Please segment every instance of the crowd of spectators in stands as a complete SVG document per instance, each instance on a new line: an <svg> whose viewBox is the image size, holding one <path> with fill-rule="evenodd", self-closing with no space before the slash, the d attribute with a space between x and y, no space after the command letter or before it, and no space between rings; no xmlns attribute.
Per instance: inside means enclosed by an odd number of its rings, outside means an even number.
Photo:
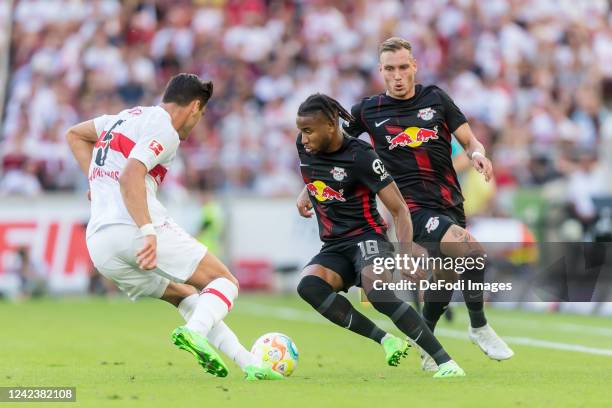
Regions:
<svg viewBox="0 0 612 408"><path fill-rule="evenodd" d="M314 91L334 95L347 109L365 95L382 92L382 83L378 72L377 46L383 39L397 34L410 40L419 68L417 79L424 84L436 83L450 94L469 119L474 133L485 144L495 167L496 201L481 211L495 211L518 187L543 185L559 180L582 194L593 194L608 189L609 175L603 167L612 161L610 100L612 92L612 13L607 0L576 1L566 0L410 0L353 1L209 0L177 1L60 0L18 0L14 6L8 92L0 134L0 194L36 195L44 191L86 191L86 179L79 171L64 139L66 128L80 121L133 106L157 104L165 82L177 72L192 72L214 81L215 92L203 120L185 143L165 189L172 192L191 190L246 192L271 196L297 193L301 187L295 149L295 115L299 103ZM576 202L575 208L580 218L593 216L589 203Z"/></svg>

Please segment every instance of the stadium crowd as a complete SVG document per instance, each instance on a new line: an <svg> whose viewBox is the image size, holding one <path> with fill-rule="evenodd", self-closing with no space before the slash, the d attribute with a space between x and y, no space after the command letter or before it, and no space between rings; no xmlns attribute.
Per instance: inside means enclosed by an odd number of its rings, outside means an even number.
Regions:
<svg viewBox="0 0 612 408"><path fill-rule="evenodd" d="M212 191L243 191L272 196L294 194L302 188L297 169L295 113L300 102L313 92L329 93L348 107L366 95L381 92L383 85L377 71L377 45L384 39L395 34L411 40L419 68L417 79L424 84L434 83L447 90L467 116L477 137L484 143L495 166L496 195L490 188L469 197L486 201L472 212L503 212L516 188L561 182L569 202L573 201L577 217L586 220L595 216L591 201L581 199L607 191L612 160L612 117L609 112L612 95L612 14L607 0L427 0L335 1L225 0L162 1L134 0L17 0L14 9L7 102L2 116L0 194L38 194L43 191L86 190L86 180L79 172L63 136L68 126L101 114L118 111L128 106L156 104L165 82L175 73L189 71L214 80L215 90L204 119L181 149L181 156L164 189L178 192L193 189ZM479 192L482 187L470 187L478 178L464 176L464 188Z"/></svg>

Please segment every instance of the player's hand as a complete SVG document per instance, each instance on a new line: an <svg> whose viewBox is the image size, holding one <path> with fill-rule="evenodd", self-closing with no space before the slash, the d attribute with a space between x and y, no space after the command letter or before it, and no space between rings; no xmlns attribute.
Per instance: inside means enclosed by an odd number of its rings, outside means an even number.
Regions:
<svg viewBox="0 0 612 408"><path fill-rule="evenodd" d="M156 235L146 235L144 238L144 244L142 248L138 251L137 256L137 261L140 268L146 270L150 270L156 268L156 245L157 247Z"/></svg>
<svg viewBox="0 0 612 408"><path fill-rule="evenodd" d="M426 249L422 246L414 242L412 242L410 253L413 258L413 265L417 264L417 258L421 258L422 260L419 265L416 269L407 271L403 271L403 278L418 284L422 280L427 280L429 276L428 271L424 267L423 262L425 260L427 259L429 255Z"/></svg>
<svg viewBox="0 0 612 408"><path fill-rule="evenodd" d="M303 217L307 218L311 218L312 216L312 211L311 211L313 207L311 202L308 196L308 192L305 195L303 191L298 197L296 205L298 209L299 214Z"/></svg>
<svg viewBox="0 0 612 408"><path fill-rule="evenodd" d="M472 163L474 168L480 173L484 175L486 183L492 179L493 175L493 170L491 161L481 154L472 154Z"/></svg>
<svg viewBox="0 0 612 408"><path fill-rule="evenodd" d="M421 265L417 268L412 270L402 270L402 277L407 280L413 282L418 283L422 280L427 280L428 278L428 273Z"/></svg>
<svg viewBox="0 0 612 408"><path fill-rule="evenodd" d="M400 255L403 259L405 253L413 261L407 265L413 267L408 269L404 268L400 268L402 279L417 283L421 280L427 280L427 271L420 266L418 268L414 268L416 255L412 255L412 251L408 251L404 250Z"/></svg>

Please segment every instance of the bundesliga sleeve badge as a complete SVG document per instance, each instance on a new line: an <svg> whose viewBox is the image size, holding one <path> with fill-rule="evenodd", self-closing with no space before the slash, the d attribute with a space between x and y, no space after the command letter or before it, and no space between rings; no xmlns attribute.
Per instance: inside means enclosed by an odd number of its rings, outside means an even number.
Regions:
<svg viewBox="0 0 612 408"><path fill-rule="evenodd" d="M164 148L158 141L154 140L153 139L149 145L149 148L152 150L156 157L157 156L158 156L163 152Z"/></svg>

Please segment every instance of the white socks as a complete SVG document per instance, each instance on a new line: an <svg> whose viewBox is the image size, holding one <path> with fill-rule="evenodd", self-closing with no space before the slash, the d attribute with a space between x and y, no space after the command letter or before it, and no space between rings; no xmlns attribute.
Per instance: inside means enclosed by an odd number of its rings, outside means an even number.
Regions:
<svg viewBox="0 0 612 408"><path fill-rule="evenodd" d="M192 294L181 301L178 306L178 310L180 314L186 322L190 319L196 306L198 302L199 296L198 294Z"/></svg>
<svg viewBox="0 0 612 408"><path fill-rule="evenodd" d="M185 326L191 330L195 331L206 337L213 326L224 318L232 307L233 302L237 296L238 292L237 286L229 280L225 278L217 278L202 290L196 304L192 314Z"/></svg>
<svg viewBox="0 0 612 408"><path fill-rule="evenodd" d="M221 351L239 365L243 370L246 366L253 365L257 365L255 358L250 352L243 347L237 337L227 325L221 320L214 325L208 333L207 337L210 343ZM185 320L189 321L192 316L195 309L199 302L200 295L194 294L182 300L178 306L178 311Z"/></svg>
<svg viewBox="0 0 612 408"><path fill-rule="evenodd" d="M232 330L222 321L219 321L212 329L209 333L208 338L209 342L229 357L243 369L247 366L252 365L257 366L256 360L253 354L246 350Z"/></svg>

